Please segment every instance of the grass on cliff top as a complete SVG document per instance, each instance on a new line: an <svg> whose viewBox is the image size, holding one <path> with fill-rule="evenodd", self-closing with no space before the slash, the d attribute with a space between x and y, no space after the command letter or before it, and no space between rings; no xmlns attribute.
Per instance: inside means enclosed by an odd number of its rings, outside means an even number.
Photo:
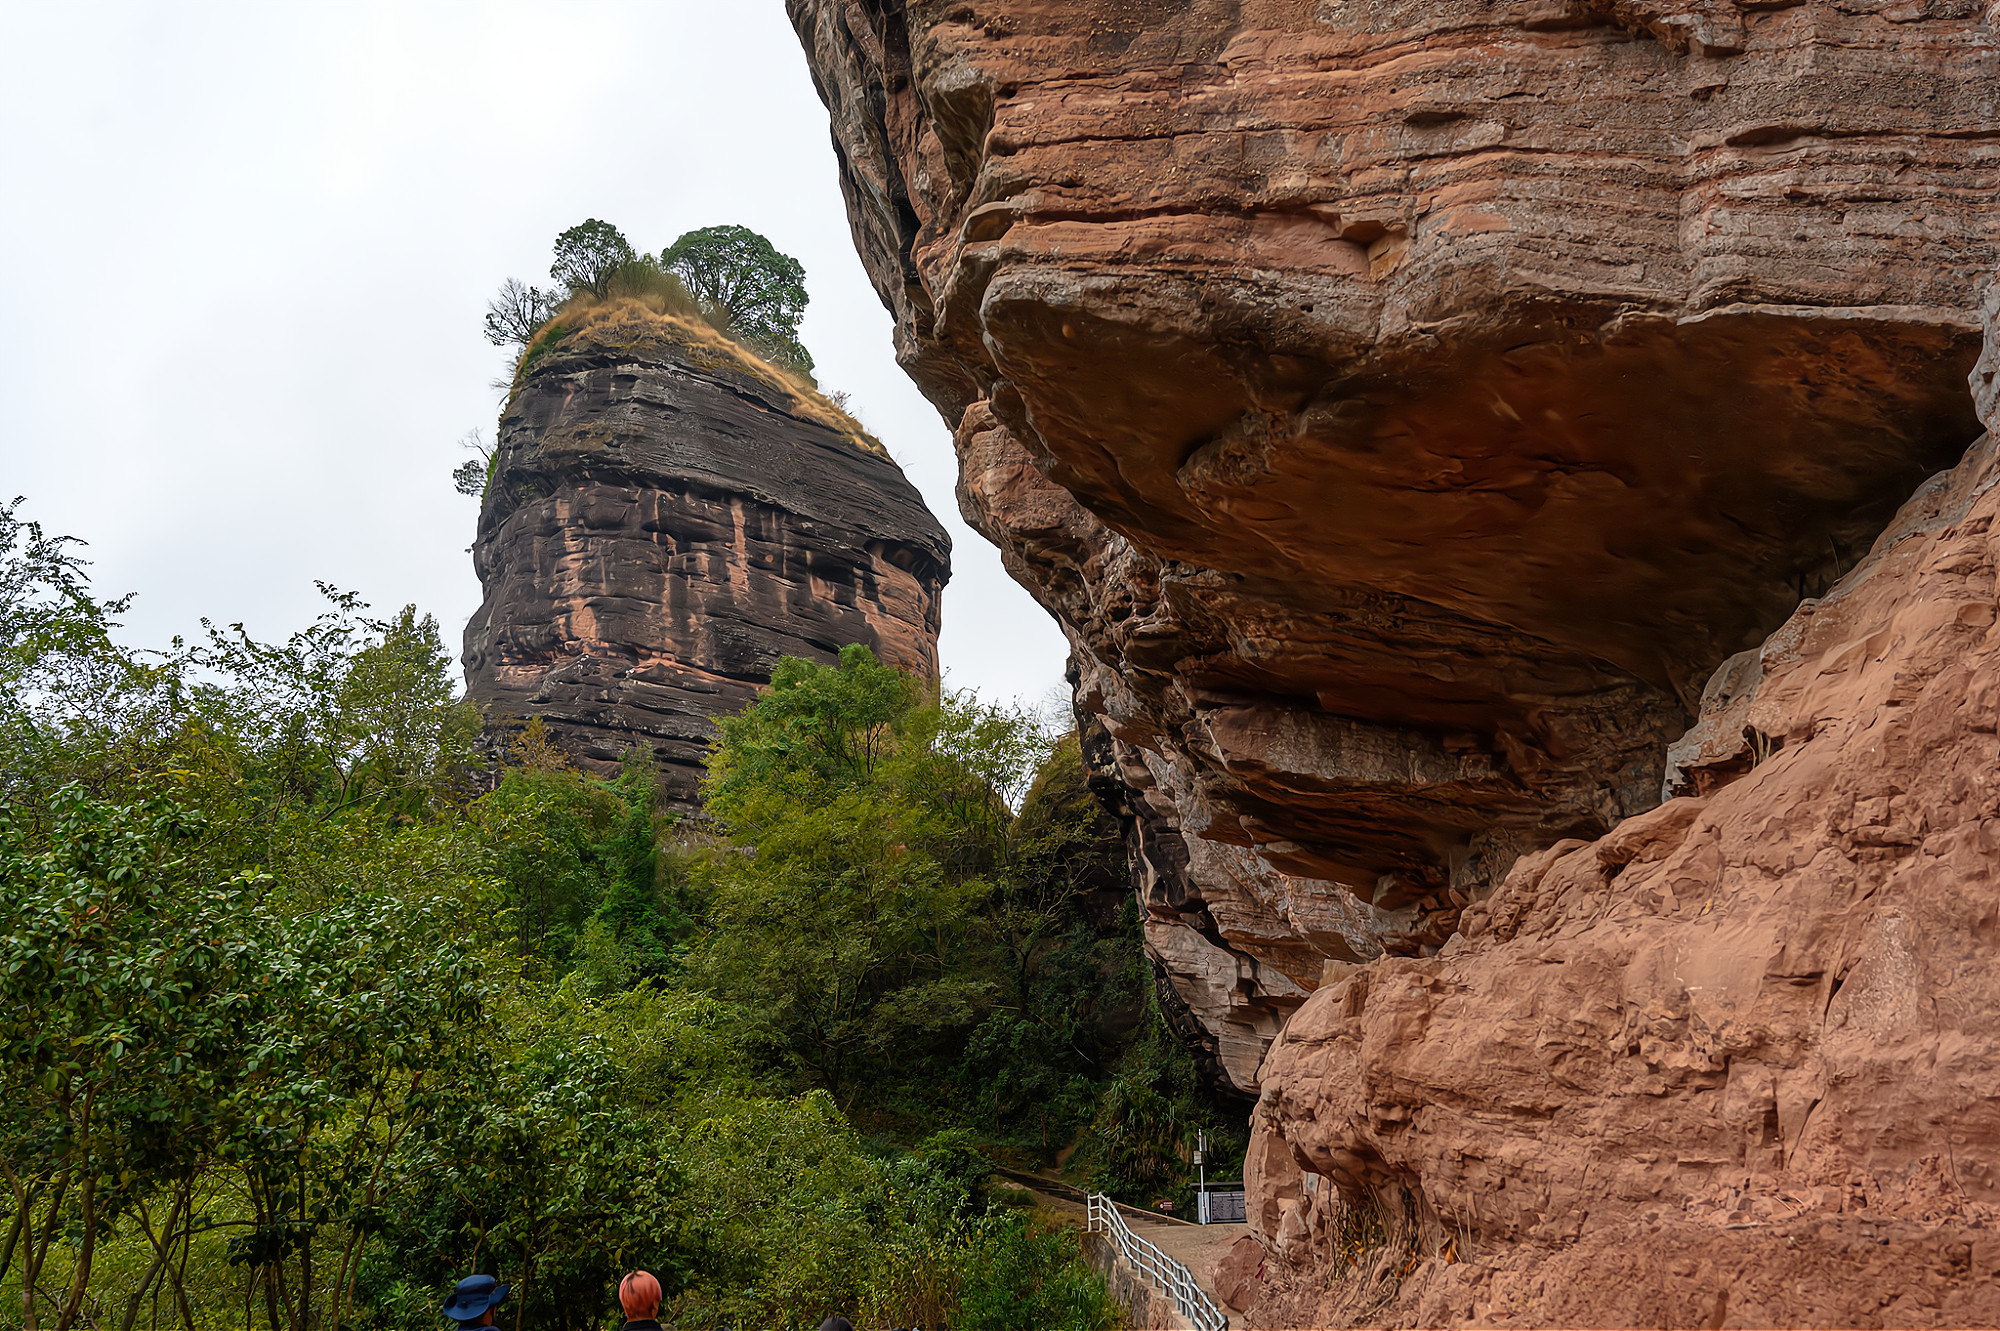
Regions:
<svg viewBox="0 0 2000 1331"><path fill-rule="evenodd" d="M516 365L510 397L521 389L533 364L562 344L624 351L648 343L668 342L681 350L687 362L703 369L735 371L762 385L793 415L829 429L855 447L887 459L890 455L883 443L800 374L767 361L711 324L697 303L675 276L643 263L631 265L613 277L607 296L583 293L570 297L523 351Z"/></svg>

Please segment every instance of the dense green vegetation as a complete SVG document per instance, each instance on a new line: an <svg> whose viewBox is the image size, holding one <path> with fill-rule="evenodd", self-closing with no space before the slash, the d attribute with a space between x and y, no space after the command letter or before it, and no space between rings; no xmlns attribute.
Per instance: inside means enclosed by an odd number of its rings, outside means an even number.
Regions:
<svg viewBox="0 0 2000 1331"><path fill-rule="evenodd" d="M337 591L321 620L280 644L212 625L201 640L137 654L112 640L119 604L94 599L70 548L0 508L0 1163L0 1294L28 1327L429 1327L452 1280L479 1269L515 1283L502 1326L605 1326L618 1273L642 1265L660 1277L675 1326L813 1326L834 1310L879 1325L1103 1327L1116 1316L1069 1234L988 1196L989 1155L1050 1158L1081 1135L1099 1180L1142 1201L1173 1193L1191 1126L1219 1119L1159 1022L1105 828L1082 786L1076 752L1015 712L925 690L854 647L833 667L786 661L762 702L724 723L711 770L711 825L681 828L657 810L647 770L635 761L609 782L575 771L531 723L495 770L473 750L480 719L454 697L436 624L410 610L383 620Z"/></svg>

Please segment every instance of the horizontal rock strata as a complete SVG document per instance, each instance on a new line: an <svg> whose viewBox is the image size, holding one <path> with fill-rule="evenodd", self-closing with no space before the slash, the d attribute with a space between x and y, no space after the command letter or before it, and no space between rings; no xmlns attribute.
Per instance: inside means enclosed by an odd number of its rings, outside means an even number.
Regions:
<svg viewBox="0 0 2000 1331"><path fill-rule="evenodd" d="M1235 1086L1255 1090L1264 1047L1307 995L1354 963L1433 953L1522 853L1598 835L1659 802L1667 744L1688 726L1710 674L1849 572L1914 484L1955 459L1978 430L1963 384L1979 348L1973 293L1992 261L2000 150L1994 40L1982 6L1957 0L1512 0L787 0L832 121L856 242L895 323L900 360L957 431L962 510L1070 634L1081 704L1102 726L1099 776L1118 791L1146 897L1148 939Z"/></svg>
<svg viewBox="0 0 2000 1331"><path fill-rule="evenodd" d="M495 724L540 716L559 745L587 767L607 771L635 746L652 754L669 802L694 804L712 716L746 705L785 655L830 661L842 645L860 642L897 667L934 679L940 593L948 576L949 540L897 466L830 403L792 384L701 326L628 302L595 311L528 364L501 420L496 461L482 509L474 556L486 598L466 628L464 658L470 694Z"/></svg>

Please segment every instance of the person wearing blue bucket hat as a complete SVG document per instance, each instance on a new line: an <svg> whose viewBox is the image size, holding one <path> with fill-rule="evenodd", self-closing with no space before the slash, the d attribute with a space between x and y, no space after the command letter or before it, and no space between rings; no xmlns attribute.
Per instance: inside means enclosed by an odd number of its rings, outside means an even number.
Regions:
<svg viewBox="0 0 2000 1331"><path fill-rule="evenodd" d="M458 1282L453 1293L443 1306L444 1315L458 1322L462 1327L494 1325L493 1311L508 1295L511 1286L498 1282L493 1275L472 1275Z"/></svg>

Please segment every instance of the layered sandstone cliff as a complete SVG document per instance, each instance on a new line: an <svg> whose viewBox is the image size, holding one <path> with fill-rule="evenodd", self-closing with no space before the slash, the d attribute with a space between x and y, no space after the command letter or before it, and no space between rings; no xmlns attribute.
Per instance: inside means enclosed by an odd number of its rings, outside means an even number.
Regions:
<svg viewBox="0 0 2000 1331"><path fill-rule="evenodd" d="M1918 480L1955 460L1978 430L1963 383L1978 349L1973 293L1993 259L1999 117L1993 32L1970 0L1513 0L787 0L832 119L856 240L896 324L901 361L957 430L963 511L1067 629L1106 775L1125 804L1149 914L1147 935L1237 1086L1254 1090L1265 1046L1331 966L1434 952L1523 852L1602 832L1659 803L1667 748L1692 720L1709 675L1847 572Z"/></svg>
<svg viewBox="0 0 2000 1331"><path fill-rule="evenodd" d="M1249 1171L1254 1224L1269 1254L1254 1325L2000 1325L2000 752L1995 570L2000 477L1990 437L1998 348L1982 362L1979 295L2000 263L2000 50L1987 6L1959 0L787 0L832 116L857 241L896 320L900 358L956 429L963 511L1065 627L1099 788L1124 815L1154 951L1225 1076L1259 1095Z"/></svg>
<svg viewBox="0 0 2000 1331"><path fill-rule="evenodd" d="M540 716L558 744L586 766L606 771L635 746L651 751L666 799L693 804L712 716L747 704L785 655L830 660L844 644L860 642L897 667L935 678L940 592L949 575L949 539L892 459L832 404L777 373L698 323L625 300L565 318L569 331L533 351L503 416L473 553L486 598L466 628L464 658L470 695L495 723Z"/></svg>

